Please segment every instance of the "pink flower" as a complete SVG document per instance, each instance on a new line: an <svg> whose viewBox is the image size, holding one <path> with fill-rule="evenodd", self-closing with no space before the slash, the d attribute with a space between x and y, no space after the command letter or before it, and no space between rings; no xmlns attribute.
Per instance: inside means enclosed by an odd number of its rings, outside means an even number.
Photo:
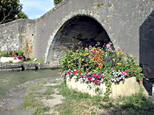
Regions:
<svg viewBox="0 0 154 115"><path fill-rule="evenodd" d="M128 72L126 72L122 72L121 71L122 75L126 75L124 74Z"/></svg>
<svg viewBox="0 0 154 115"><path fill-rule="evenodd" d="M100 76L103 78L104 80L104 76Z"/></svg>
<svg viewBox="0 0 154 115"><path fill-rule="evenodd" d="M85 76L83 75L79 75L83 78Z"/></svg>
<svg viewBox="0 0 154 115"><path fill-rule="evenodd" d="M90 80L91 82L91 80L93 76L92 76L88 78Z"/></svg>
<svg viewBox="0 0 154 115"><path fill-rule="evenodd" d="M96 83L99 81L95 80L93 81Z"/></svg>
<svg viewBox="0 0 154 115"><path fill-rule="evenodd" d="M98 75L95 76L99 79L101 77Z"/></svg>
<svg viewBox="0 0 154 115"><path fill-rule="evenodd" d="M128 68L126 71L126 74L129 70Z"/></svg>
<svg viewBox="0 0 154 115"><path fill-rule="evenodd" d="M88 48L85 48L86 51L88 51Z"/></svg>
<svg viewBox="0 0 154 115"><path fill-rule="evenodd" d="M98 74L94 73L95 76Z"/></svg>
<svg viewBox="0 0 154 115"><path fill-rule="evenodd" d="M90 44L89 49L92 49L92 46Z"/></svg>
<svg viewBox="0 0 154 115"><path fill-rule="evenodd" d="M16 57L20 60L22 59L22 56L20 56Z"/></svg>
<svg viewBox="0 0 154 115"><path fill-rule="evenodd" d="M109 48L112 46L109 44L107 44L106 47Z"/></svg>
<svg viewBox="0 0 154 115"><path fill-rule="evenodd" d="M66 73L70 75L71 71L68 72Z"/></svg>
<svg viewBox="0 0 154 115"><path fill-rule="evenodd" d="M96 82L99 84L100 84L100 81Z"/></svg>

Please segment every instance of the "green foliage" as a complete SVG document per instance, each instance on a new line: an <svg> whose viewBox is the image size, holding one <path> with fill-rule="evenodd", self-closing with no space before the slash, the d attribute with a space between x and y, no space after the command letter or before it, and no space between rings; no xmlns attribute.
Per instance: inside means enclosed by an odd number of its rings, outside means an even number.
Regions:
<svg viewBox="0 0 154 115"><path fill-rule="evenodd" d="M22 50L18 50L18 52L17 50L18 56L23 56L24 52Z"/></svg>
<svg viewBox="0 0 154 115"><path fill-rule="evenodd" d="M23 56L24 52L21 50L16 51L14 50L15 51L10 50L8 51L0 51L0 57L12 57L16 55L17 52L18 56Z"/></svg>
<svg viewBox="0 0 154 115"><path fill-rule="evenodd" d="M59 86L59 90L60 94L61 94L67 98L68 99L89 99L90 97L90 95L86 93L82 93L75 90L70 90L65 83L63 83Z"/></svg>
<svg viewBox="0 0 154 115"><path fill-rule="evenodd" d="M8 57L13 56L13 51L9 50L11 51L1 51L0 53L0 57Z"/></svg>
<svg viewBox="0 0 154 115"><path fill-rule="evenodd" d="M120 105L121 107L121 109L126 110L131 110L140 111L138 110L147 111L153 111L154 113L154 104L153 106L152 102L149 101L144 95L140 93L140 94L128 97L123 97L118 99L117 101L117 105ZM119 104L120 103L122 104Z"/></svg>
<svg viewBox="0 0 154 115"><path fill-rule="evenodd" d="M18 14L17 20L18 19L23 18L24 19L28 19L28 17L24 12L20 11Z"/></svg>
<svg viewBox="0 0 154 115"><path fill-rule="evenodd" d="M54 0L54 4L56 5L62 2L64 0Z"/></svg>
<svg viewBox="0 0 154 115"><path fill-rule="evenodd" d="M12 21L16 19L23 18L27 18L27 16L21 11L22 9L22 4L20 4L20 0L1 0L0 3L0 24Z"/></svg>

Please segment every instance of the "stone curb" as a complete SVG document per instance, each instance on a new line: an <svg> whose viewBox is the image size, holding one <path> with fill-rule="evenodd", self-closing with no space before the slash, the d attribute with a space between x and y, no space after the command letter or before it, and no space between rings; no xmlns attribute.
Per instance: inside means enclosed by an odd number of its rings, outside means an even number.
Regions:
<svg viewBox="0 0 154 115"><path fill-rule="evenodd" d="M18 71L31 70L46 69L51 69L58 68L61 66L57 65L53 65L55 66L43 63L19 63L17 64L0 64L0 71Z"/></svg>

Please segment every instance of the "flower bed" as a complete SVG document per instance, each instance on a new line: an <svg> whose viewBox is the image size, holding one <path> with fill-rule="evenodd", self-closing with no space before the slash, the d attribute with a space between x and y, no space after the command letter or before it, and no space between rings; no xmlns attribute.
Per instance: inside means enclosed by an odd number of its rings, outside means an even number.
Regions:
<svg viewBox="0 0 154 115"><path fill-rule="evenodd" d="M0 51L0 62L3 63L15 63L22 62L24 52L20 50L18 51Z"/></svg>
<svg viewBox="0 0 154 115"><path fill-rule="evenodd" d="M74 45L76 49L72 49L66 53L64 57L60 60L62 67L60 73L64 78L65 80L70 78L72 82L72 77L76 81L81 81L87 84L87 86L90 84L94 84L100 87L103 85L105 87L105 93L103 93L104 97L104 98L108 99L111 94L111 91L114 92L112 87L116 87L119 85L119 87L123 87L123 85L120 85L123 81L125 85L126 78L127 79L131 79L132 76L133 78L134 76L135 80L134 84L136 84L136 80L141 81L139 80L143 79L142 69L135 60L132 56L127 54L120 49L116 50L113 47L112 43L104 44L104 48L99 47L100 43L98 43L94 46L84 47L81 43ZM138 87L137 90L130 94L132 94L138 92ZM132 89L136 88L137 85L135 85L135 87L131 87ZM128 86L131 85L132 81L131 80ZM67 84L69 84L68 80L67 80ZM96 89L100 90L100 88ZM91 86L94 87L94 85ZM79 84L82 86L80 83ZM115 84L117 85L112 85ZM126 88L125 91L127 90ZM115 89L116 92L116 88Z"/></svg>

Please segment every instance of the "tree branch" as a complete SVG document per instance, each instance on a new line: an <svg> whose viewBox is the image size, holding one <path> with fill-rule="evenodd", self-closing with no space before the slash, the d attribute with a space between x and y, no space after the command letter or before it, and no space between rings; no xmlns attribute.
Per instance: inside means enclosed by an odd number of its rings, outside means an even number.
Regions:
<svg viewBox="0 0 154 115"><path fill-rule="evenodd" d="M2 9L3 14L3 18L1 22L0 20L0 24L2 24L5 20L8 16L9 17L12 11L12 8L10 11L7 15L5 15L5 11Z"/></svg>

